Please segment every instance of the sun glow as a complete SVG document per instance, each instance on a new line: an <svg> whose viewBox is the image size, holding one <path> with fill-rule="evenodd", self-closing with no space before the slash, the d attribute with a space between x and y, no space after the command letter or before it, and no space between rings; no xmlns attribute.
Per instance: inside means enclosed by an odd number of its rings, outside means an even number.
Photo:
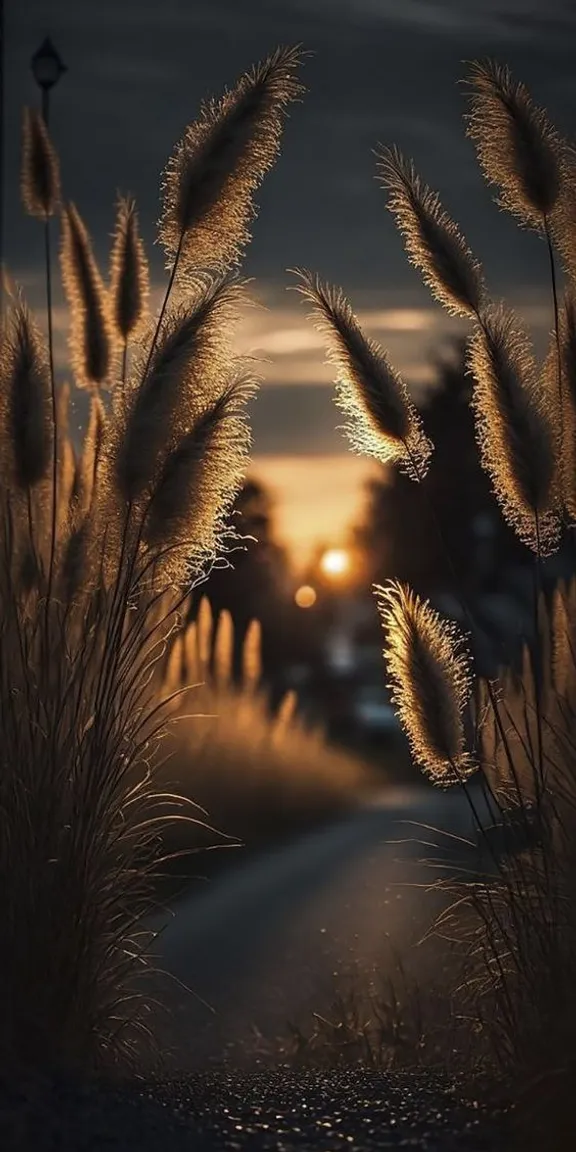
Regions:
<svg viewBox="0 0 576 1152"><path fill-rule="evenodd" d="M324 575L333 579L343 578L349 573L351 565L350 555L349 552L342 548L331 548L325 551L320 560L320 567Z"/></svg>

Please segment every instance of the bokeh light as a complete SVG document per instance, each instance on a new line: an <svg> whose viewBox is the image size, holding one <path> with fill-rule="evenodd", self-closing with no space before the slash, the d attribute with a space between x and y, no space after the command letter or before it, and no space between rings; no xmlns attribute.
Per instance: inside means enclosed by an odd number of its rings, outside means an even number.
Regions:
<svg viewBox="0 0 576 1152"><path fill-rule="evenodd" d="M315 603L317 599L317 595L315 589L309 585L303 585L296 590L294 599L298 607L307 609L312 607Z"/></svg>

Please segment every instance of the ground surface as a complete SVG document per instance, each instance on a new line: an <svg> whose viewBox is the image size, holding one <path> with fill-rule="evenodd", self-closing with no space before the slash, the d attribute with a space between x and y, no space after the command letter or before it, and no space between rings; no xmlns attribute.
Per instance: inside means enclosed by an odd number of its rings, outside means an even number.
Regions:
<svg viewBox="0 0 576 1152"><path fill-rule="evenodd" d="M390 1073L350 1066L334 1069L279 1065L279 1039L289 1034L291 1022L306 1029L316 1012L328 1010L331 993L350 972L360 986L398 976L397 955L403 956L423 990L443 977L443 960L437 944L414 947L428 927L441 898L426 891L441 870L438 855L462 862L462 838L472 835L469 813L459 796L427 792L390 793L347 818L296 843L246 861L204 885L199 881L170 917L162 913L156 924L168 924L158 942L158 961L171 975L169 985L173 1014L162 1021L171 1053L170 1080L121 1089L75 1087L43 1079L16 1089L0 1084L0 1149L4 1152L141 1152L217 1152L319 1150L330 1152L409 1148L438 1152L501 1152L503 1118L482 1108L451 1077L421 1070ZM430 830L445 828L447 837Z"/></svg>
<svg viewBox="0 0 576 1152"><path fill-rule="evenodd" d="M460 794L428 791L392 791L352 815L297 842L239 865L214 881L193 884L190 895L176 906L176 915L158 917L165 929L158 943L158 963L192 991L187 993L174 983L167 992L176 1008L169 1026L182 1068L204 1066L207 1061L239 1063L250 1048L250 1038L262 1037L264 1044L286 1034L290 1024L305 1025L315 1012L328 1010L333 989L353 973L360 987L397 977L398 956L424 989L442 980L442 958L437 944L418 945L440 904L440 896L426 891L437 876L445 874L437 859L439 854L453 861L471 855L457 837L473 837L469 810Z"/></svg>
<svg viewBox="0 0 576 1152"><path fill-rule="evenodd" d="M45 1081L25 1090L19 1098L4 1099L0 1111L0 1145L4 1152L216 1152L298 1152L305 1149L321 1152L382 1152L386 1149L417 1149L423 1152L498 1152L505 1149L506 1119L493 1109L489 1114L472 1099L462 1099L462 1088L448 1080L426 1074L411 1077L375 1074L362 1071L304 1073L281 1069L272 1072L242 1076L219 1073L193 1076L148 1090L82 1090Z"/></svg>

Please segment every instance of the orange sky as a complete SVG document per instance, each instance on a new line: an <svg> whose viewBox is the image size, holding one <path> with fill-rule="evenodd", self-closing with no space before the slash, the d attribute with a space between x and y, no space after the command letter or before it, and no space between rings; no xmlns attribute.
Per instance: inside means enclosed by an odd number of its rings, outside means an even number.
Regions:
<svg viewBox="0 0 576 1152"><path fill-rule="evenodd" d="M375 463L351 454L334 456L263 456L255 458L251 471L255 478L262 479L275 498L278 538L290 548L291 557L297 569L303 567L319 543L329 546L341 543L350 527L357 522L363 505L364 482L377 468Z"/></svg>

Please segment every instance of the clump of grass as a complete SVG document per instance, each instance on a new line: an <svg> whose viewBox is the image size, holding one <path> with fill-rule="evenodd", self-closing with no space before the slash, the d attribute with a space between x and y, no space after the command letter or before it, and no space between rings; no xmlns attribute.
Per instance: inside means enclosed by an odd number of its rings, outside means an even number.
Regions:
<svg viewBox="0 0 576 1152"><path fill-rule="evenodd" d="M187 130L186 157L209 118L219 142L172 173L167 196L187 205L181 229L188 239L206 234L207 214L231 203L229 189L241 187L241 216L219 213L220 267L215 281L205 273L206 245L181 244L181 265L174 264L160 316L143 332L147 295L147 269L132 202L121 203L113 249L111 289L106 286L97 265L89 234L75 206L63 207L61 266L71 312L71 350L76 387L91 391L89 420L80 447L70 435L67 420L68 391L56 385L52 348L52 268L49 223L60 202L58 161L43 121L33 112L25 120L22 190L26 210L45 221L48 347L22 302L13 300L2 336L0 408L0 812L0 911L4 944L0 961L0 1071L9 1075L29 1066L71 1070L135 1065L152 1040L145 980L151 935L143 926L155 900L155 879L163 853L161 833L171 820L194 822L201 816L196 805L158 785L156 772L170 708L158 691L157 667L191 589L221 547L220 526L238 488L248 453L245 370L231 351L229 327L237 315L240 296L229 277L254 190L276 156L284 113L295 92L296 52L278 52L240 83L246 117L203 112L198 125Z"/></svg>
<svg viewBox="0 0 576 1152"><path fill-rule="evenodd" d="M436 927L462 945L468 1001L486 1040L489 1061L515 1099L524 1145L565 1149L576 1134L571 1090L576 1070L576 1000L573 976L576 964L576 791L574 783L576 680L576 591L558 586L551 605L542 597L542 561L574 532L573 467L575 444L573 280L575 227L572 153L546 115L505 68L491 62L472 65L469 76L471 110L468 125L485 178L500 189L500 204L546 239L550 268L553 332L545 362L539 366L517 317L490 299L481 269L449 215L396 148L381 153L380 174L410 259L442 305L473 322L468 361L474 385L472 399L480 457L503 513L533 554L534 628L520 668L504 668L498 680L472 685L472 666L452 625L398 584L378 591L386 635L386 655L393 696L417 762L434 782L463 788L483 851L484 867L447 884L454 899ZM381 381L374 394L355 388L356 443L386 387ZM329 348L343 346L340 317L323 308ZM461 609L472 631L473 618L465 601ZM563 283L558 265L567 269Z"/></svg>
<svg viewBox="0 0 576 1152"><path fill-rule="evenodd" d="M197 617L185 631L175 634L166 658L160 695L172 699L171 714L174 720L162 750L166 761L160 771L161 776L202 806L210 823L226 835L240 839L248 849L257 848L329 818L360 802L375 786L370 771L355 758L327 744L322 729L312 729L298 717L296 696L290 690L272 709L261 679L261 649L260 626L256 620L249 625L242 644L240 675L234 673L234 628L231 616L224 610L214 621L208 600L202 599ZM183 853L207 840L200 831L177 825L168 833L171 847Z"/></svg>

